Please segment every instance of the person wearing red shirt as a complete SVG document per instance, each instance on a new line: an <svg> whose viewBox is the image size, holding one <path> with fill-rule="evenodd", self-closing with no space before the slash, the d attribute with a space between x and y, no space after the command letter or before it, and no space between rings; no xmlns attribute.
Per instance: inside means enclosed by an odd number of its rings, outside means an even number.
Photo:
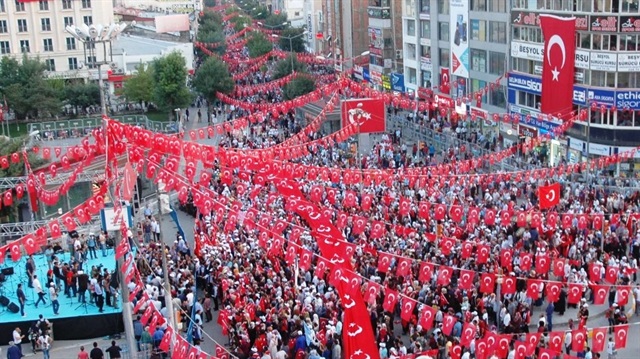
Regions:
<svg viewBox="0 0 640 359"><path fill-rule="evenodd" d="M77 359L88 359L89 357L89 355L85 350L84 346L81 346L80 349L80 351L77 356Z"/></svg>

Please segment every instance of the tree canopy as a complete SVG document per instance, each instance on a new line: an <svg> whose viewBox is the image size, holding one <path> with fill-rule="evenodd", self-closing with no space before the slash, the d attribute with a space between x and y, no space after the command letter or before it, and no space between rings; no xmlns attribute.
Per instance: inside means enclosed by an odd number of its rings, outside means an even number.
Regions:
<svg viewBox="0 0 640 359"><path fill-rule="evenodd" d="M196 71L193 83L194 88L210 102L214 101L217 93L220 92L227 94L233 91L235 84L227 66L222 60L210 56Z"/></svg>
<svg viewBox="0 0 640 359"><path fill-rule="evenodd" d="M315 82L311 77L307 76L297 76L283 87L283 94L285 100L291 100L311 92L315 90Z"/></svg>
<svg viewBox="0 0 640 359"><path fill-rule="evenodd" d="M273 50L273 44L267 39L265 35L259 32L253 32L250 39L248 40L246 45L249 51L249 56L252 58L260 57L268 53Z"/></svg>
<svg viewBox="0 0 640 359"><path fill-rule="evenodd" d="M151 68L142 63L136 67L137 73L124 82L124 96L128 101L140 103L145 102L151 102L153 99L153 76Z"/></svg>
<svg viewBox="0 0 640 359"><path fill-rule="evenodd" d="M305 43L305 35L302 34L306 31L302 28L287 28L282 31L280 35L279 41L279 45L281 49L285 51L302 52L306 52Z"/></svg>
<svg viewBox="0 0 640 359"><path fill-rule="evenodd" d="M61 93L54 88L53 83L47 80L45 74L46 68L39 58L29 58L25 55L21 61L5 56L0 61L0 92L6 100L8 105L16 114L17 118L22 119L28 117L35 118L43 116L51 116L60 112L61 108Z"/></svg>
<svg viewBox="0 0 640 359"><path fill-rule="evenodd" d="M263 23L268 29L279 30L286 28L288 26L285 24L287 21L287 14L282 12L278 14L269 14L266 19L264 19Z"/></svg>
<svg viewBox="0 0 640 359"><path fill-rule="evenodd" d="M94 83L75 82L65 86L64 90L67 104L79 108L85 108L93 105L100 104L100 89L98 85Z"/></svg>
<svg viewBox="0 0 640 359"><path fill-rule="evenodd" d="M188 106L192 101L192 95L186 85L186 80L188 74L184 57L178 52L173 52L165 56L154 60L152 64L153 70L153 101L156 106L164 111L171 111L175 108L183 108Z"/></svg>
<svg viewBox="0 0 640 359"><path fill-rule="evenodd" d="M222 55L226 50L225 41L225 36L223 31L222 18L220 14L216 12L205 10L199 20L199 25L197 39L199 42L211 44L214 43L218 46L212 50Z"/></svg>
<svg viewBox="0 0 640 359"><path fill-rule="evenodd" d="M275 68L271 77L275 80L288 76L294 71L299 73L303 73L307 71L307 66L303 63L298 60L296 54L291 54L286 58L281 60L276 63ZM292 64L293 62L293 70L292 72Z"/></svg>

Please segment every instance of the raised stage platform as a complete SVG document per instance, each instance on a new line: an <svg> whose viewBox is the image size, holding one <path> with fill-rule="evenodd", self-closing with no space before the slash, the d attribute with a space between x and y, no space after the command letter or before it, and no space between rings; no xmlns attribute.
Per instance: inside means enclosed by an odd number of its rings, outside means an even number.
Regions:
<svg viewBox="0 0 640 359"><path fill-rule="evenodd" d="M32 255L36 266L36 273L45 291L46 305L40 303L37 309L35 303L38 297L34 289L28 287L28 277L26 273L26 256L16 263L7 257L0 268L13 268L13 274L7 276L4 282L0 283L0 295L7 297L11 302L19 306L16 292L18 283L21 283L27 299L24 318L19 313L12 313L8 307L0 306L0 338L11 338L12 331L17 327L21 327L22 333L26 335L31 324L38 320L40 313L52 323L54 340L87 339L120 333L125 329L122 320L122 303L119 297L116 308L105 305L101 314L95 305L89 304L89 292L87 291L87 305L85 306L78 302L77 297L68 298L63 292L64 286L59 293L58 299L60 306L58 315L54 315L49 295L48 288L46 289L48 265L44 255L40 253ZM108 249L106 257L103 257L101 251L97 250L97 259L89 259L83 265L84 273L90 273L92 266L102 265L111 272L116 266L114 253L113 249ZM69 253L61 253L56 255L62 263L69 263Z"/></svg>

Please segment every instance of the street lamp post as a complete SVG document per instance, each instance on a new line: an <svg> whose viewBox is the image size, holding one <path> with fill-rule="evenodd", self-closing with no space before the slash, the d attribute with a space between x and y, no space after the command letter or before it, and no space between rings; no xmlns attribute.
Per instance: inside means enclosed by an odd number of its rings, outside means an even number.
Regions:
<svg viewBox="0 0 640 359"><path fill-rule="evenodd" d="M292 40L303 36L309 33L306 29L305 31L297 35L288 37L282 36L276 34L272 34L272 37L286 39L290 40L289 41L290 47L290 51L291 73L295 72L294 71L293 53L294 53L292 45Z"/></svg>
<svg viewBox="0 0 640 359"><path fill-rule="evenodd" d="M102 65L108 64L112 62L112 41L120 35L127 25L125 23L101 25L88 25L84 23L78 26L71 25L66 27L66 31L83 44L85 61L90 69L97 68L100 94L101 113L103 117L103 122L105 137L108 141L107 131L108 127L107 111L103 80L101 70ZM123 274L119 272L120 280L120 287L123 305L122 307L125 332L128 347L132 357L137 357L137 347L134 335L133 326L132 310L129 300L129 290ZM123 239L121 233L117 230L116 241L116 247ZM122 269L124 264L123 257L117 259L117 267ZM102 55L99 61L98 56L97 46L102 46ZM120 200L112 195L112 201ZM109 157L107 152L107 161L109 163ZM108 143L105 146L108 152Z"/></svg>
<svg viewBox="0 0 640 359"><path fill-rule="evenodd" d="M265 24L262 22L257 22L257 23L259 26L267 28L271 30L279 30L280 27L287 26L288 24L288 22L283 22L282 24L274 25L269 25Z"/></svg>

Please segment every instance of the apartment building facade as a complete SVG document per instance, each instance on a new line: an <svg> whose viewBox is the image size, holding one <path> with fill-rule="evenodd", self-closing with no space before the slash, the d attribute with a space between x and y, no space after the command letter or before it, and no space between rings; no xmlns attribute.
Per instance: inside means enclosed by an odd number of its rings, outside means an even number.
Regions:
<svg viewBox="0 0 640 359"><path fill-rule="evenodd" d="M49 74L64 78L83 77L88 75L86 70L81 72L84 65L85 58L83 45L73 38L65 29L67 25L92 24L107 24L113 22L113 7L111 1L89 0L31 1L30 2L18 1L0 0L0 56L10 56L16 58L20 58L25 54L30 57L38 57L46 64ZM103 56L102 48L96 48L97 56Z"/></svg>

